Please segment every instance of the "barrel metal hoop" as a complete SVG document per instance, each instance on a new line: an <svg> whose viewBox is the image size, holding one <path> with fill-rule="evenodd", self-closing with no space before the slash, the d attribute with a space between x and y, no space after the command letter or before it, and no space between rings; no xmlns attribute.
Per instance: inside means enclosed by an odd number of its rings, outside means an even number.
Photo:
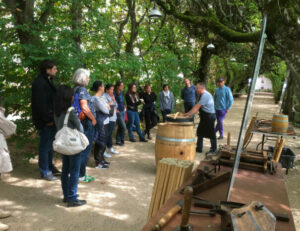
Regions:
<svg viewBox="0 0 300 231"><path fill-rule="evenodd" d="M287 120L282 120L272 119L272 121L280 122L284 122L285 123L289 121Z"/></svg>
<svg viewBox="0 0 300 231"><path fill-rule="evenodd" d="M164 137L157 135L156 138L157 139L165 141L176 142L193 142L197 139L196 138L186 139L179 139Z"/></svg>

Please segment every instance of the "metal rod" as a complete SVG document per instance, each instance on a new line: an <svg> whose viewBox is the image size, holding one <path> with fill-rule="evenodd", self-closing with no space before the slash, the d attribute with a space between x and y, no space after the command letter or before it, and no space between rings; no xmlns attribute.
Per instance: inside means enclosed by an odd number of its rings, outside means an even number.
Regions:
<svg viewBox="0 0 300 231"><path fill-rule="evenodd" d="M286 90L288 82L289 82L290 69L288 69L286 75L285 81L283 85L280 99L278 107L278 113L281 113L282 105Z"/></svg>
<svg viewBox="0 0 300 231"><path fill-rule="evenodd" d="M238 170L240 159L240 158L242 151L243 142L245 134L246 128L251 107L252 107L253 99L255 91L255 86L257 78L259 74L260 66L263 53L264 45L266 36L265 33L266 25L267 21L267 17L268 16L264 15L260 37L259 45L258 47L255 65L253 71L251 84L246 103L243 118L239 135L238 143L235 156L234 163L231 176L226 199L228 201L230 196L231 190L233 186L235 181L235 177Z"/></svg>

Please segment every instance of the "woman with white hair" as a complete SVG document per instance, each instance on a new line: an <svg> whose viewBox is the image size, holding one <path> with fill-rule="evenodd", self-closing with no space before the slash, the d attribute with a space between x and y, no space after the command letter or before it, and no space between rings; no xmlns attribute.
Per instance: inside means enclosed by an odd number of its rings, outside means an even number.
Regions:
<svg viewBox="0 0 300 231"><path fill-rule="evenodd" d="M75 85L74 92L74 100L73 105L77 111L77 114L82 124L84 129L84 133L87 137L89 141L89 144L85 150L80 153L81 161L80 172L79 177L79 181L87 183L93 181L94 177L86 175L86 166L88 161L92 146L93 142L94 130L94 126L96 125L95 112L94 102L92 96L88 92L86 88L89 83L90 79L90 71L82 68L78 68L75 72L72 80ZM77 101L79 102L77 106Z"/></svg>

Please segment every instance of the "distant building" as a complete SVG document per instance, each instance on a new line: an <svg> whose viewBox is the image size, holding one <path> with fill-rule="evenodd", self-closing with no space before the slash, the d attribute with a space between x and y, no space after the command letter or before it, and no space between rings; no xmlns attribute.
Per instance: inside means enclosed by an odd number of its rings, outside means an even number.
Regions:
<svg viewBox="0 0 300 231"><path fill-rule="evenodd" d="M259 76L257 79L255 87L256 92L257 91L271 91L272 89L272 83L270 79L265 77L266 76Z"/></svg>

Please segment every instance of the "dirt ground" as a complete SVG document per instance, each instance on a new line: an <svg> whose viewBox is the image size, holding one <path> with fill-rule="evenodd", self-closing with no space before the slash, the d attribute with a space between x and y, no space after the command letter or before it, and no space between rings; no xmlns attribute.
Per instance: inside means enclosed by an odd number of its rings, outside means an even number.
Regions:
<svg viewBox="0 0 300 231"><path fill-rule="evenodd" d="M80 184L78 191L80 198L87 200L87 205L75 208L66 208L62 202L62 194L60 181L50 182L39 179L39 173L36 158L28 163L18 160L14 164L14 171L10 174L3 175L0 184L0 208L11 211L13 215L0 221L9 225L11 231L29 231L78 230L133 231L140 230L145 224L152 192L155 174L154 148L155 138L150 143L127 143L124 147L117 148L121 154L115 156L111 159L111 168L107 170L94 169L92 157L86 172L96 178L95 182L87 184ZM300 161L298 161L294 169L291 169L285 179L291 205L297 230L300 230ZM232 143L236 143L238 137L245 101L245 96L235 100L234 106L227 116L225 123L225 131L231 131ZM271 119L272 115L277 110L277 106L273 102L272 96L256 96L252 109L252 115L259 111L258 118ZM288 139L286 144L300 157L300 143L299 139ZM195 167L203 158L203 154L196 154ZM255 135L252 142L256 144L261 140L260 136ZM206 139L204 153L209 149L209 141ZM60 159L55 159L56 165L61 166ZM223 139L219 144L225 143L227 139ZM155 129L152 130L154 137Z"/></svg>

